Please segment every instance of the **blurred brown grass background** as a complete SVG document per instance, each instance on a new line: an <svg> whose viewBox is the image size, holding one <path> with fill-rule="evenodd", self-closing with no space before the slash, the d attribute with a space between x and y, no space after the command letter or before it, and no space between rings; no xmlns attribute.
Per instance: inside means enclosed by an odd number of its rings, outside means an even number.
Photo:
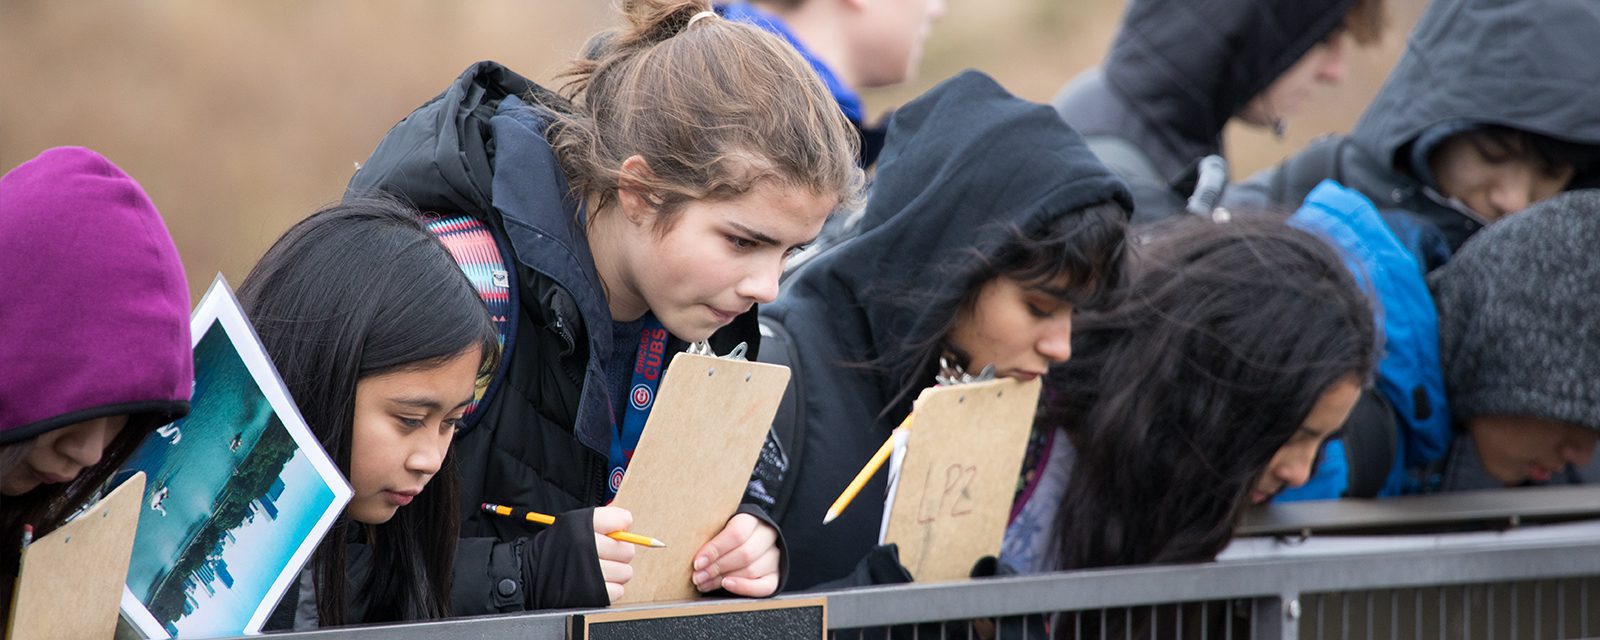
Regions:
<svg viewBox="0 0 1600 640"><path fill-rule="evenodd" d="M197 294L219 270L236 285L275 237L319 206L337 200L352 171L393 123L441 90L472 61L495 58L535 80L549 83L591 34L621 21L605 0L239 0L226 2L193 0L0 0L0 171L6 171L51 146L86 145L105 154L141 182L160 208L184 258L192 290ZM965 67L981 68L1022 97L1045 102L1072 76L1100 61L1121 15L1124 0L947 0L946 16L934 28L918 78L904 86L867 93L868 113L883 113ZM1354 50L1350 78L1339 88L1323 88L1281 141L1260 131L1229 130L1228 141L1236 178L1272 163L1321 133L1348 130L1393 64L1424 0L1390 0L1390 27L1379 47Z"/></svg>

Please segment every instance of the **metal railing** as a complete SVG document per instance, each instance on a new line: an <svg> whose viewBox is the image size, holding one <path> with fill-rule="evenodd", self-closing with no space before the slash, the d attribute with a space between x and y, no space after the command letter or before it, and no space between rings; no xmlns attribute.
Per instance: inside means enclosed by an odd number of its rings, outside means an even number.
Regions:
<svg viewBox="0 0 1600 640"><path fill-rule="evenodd" d="M829 626L836 637L946 638L951 637L1036 637L1047 619L1058 629L1077 629L1077 637L1315 638L1569 638L1600 634L1600 561L1600 535L1567 524L1570 535L1507 535L1418 549L1378 552L1296 553L1202 564L1072 572L947 583L864 588L827 593ZM481 639L532 640L566 638L569 611L286 634L284 638L331 639L468 637ZM1020 635L1013 626L991 624L988 620L1042 613ZM690 603L634 607L641 610L698 606Z"/></svg>

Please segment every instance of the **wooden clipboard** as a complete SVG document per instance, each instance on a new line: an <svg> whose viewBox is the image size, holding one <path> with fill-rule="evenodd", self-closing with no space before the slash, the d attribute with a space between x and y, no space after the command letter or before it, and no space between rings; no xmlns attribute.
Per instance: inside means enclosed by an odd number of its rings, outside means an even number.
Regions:
<svg viewBox="0 0 1600 640"><path fill-rule="evenodd" d="M690 599L699 595L691 580L693 555L725 526L738 507L788 382L789 368L776 365L683 353L674 358L667 369L633 457L612 505L628 509L634 517L630 530L662 540L667 548L639 548L632 563L634 573L619 604Z"/></svg>
<svg viewBox="0 0 1600 640"><path fill-rule="evenodd" d="M1005 379L925 389L916 401L905 453L893 491L893 501L883 542L898 544L901 561L918 583L966 579L977 559L999 553L1014 496L1042 384L1037 379L1027 382Z"/></svg>
<svg viewBox="0 0 1600 640"><path fill-rule="evenodd" d="M127 479L114 491L71 521L28 545L21 553L18 579L10 616L8 639L52 639L111 638L116 629L120 604L132 552L146 480L144 473L137 473Z"/></svg>

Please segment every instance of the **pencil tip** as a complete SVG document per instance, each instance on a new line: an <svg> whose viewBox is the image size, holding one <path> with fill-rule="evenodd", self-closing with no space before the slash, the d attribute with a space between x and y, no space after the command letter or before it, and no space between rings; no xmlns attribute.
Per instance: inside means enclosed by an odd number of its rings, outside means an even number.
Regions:
<svg viewBox="0 0 1600 640"><path fill-rule="evenodd" d="M823 520L823 524L826 525L830 523L838 517L838 512L831 510L825 515Z"/></svg>
<svg viewBox="0 0 1600 640"><path fill-rule="evenodd" d="M653 548L665 548L667 545L663 542L659 540L652 539L650 546Z"/></svg>

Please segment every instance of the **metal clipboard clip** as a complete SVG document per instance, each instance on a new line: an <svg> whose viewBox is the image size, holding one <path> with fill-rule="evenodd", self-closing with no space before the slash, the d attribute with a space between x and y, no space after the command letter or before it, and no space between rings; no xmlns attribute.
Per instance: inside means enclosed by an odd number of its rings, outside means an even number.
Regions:
<svg viewBox="0 0 1600 640"><path fill-rule="evenodd" d="M719 356L714 353L708 341L699 341L689 345L685 352L692 355L712 357L740 361L748 361L746 355L748 350L748 346L746 342L741 342L726 354Z"/></svg>
<svg viewBox="0 0 1600 640"><path fill-rule="evenodd" d="M948 386L995 380L995 367L991 364L986 366L975 376L966 372L963 367L952 362L951 356L947 354L939 357L939 371L934 378L939 386Z"/></svg>

